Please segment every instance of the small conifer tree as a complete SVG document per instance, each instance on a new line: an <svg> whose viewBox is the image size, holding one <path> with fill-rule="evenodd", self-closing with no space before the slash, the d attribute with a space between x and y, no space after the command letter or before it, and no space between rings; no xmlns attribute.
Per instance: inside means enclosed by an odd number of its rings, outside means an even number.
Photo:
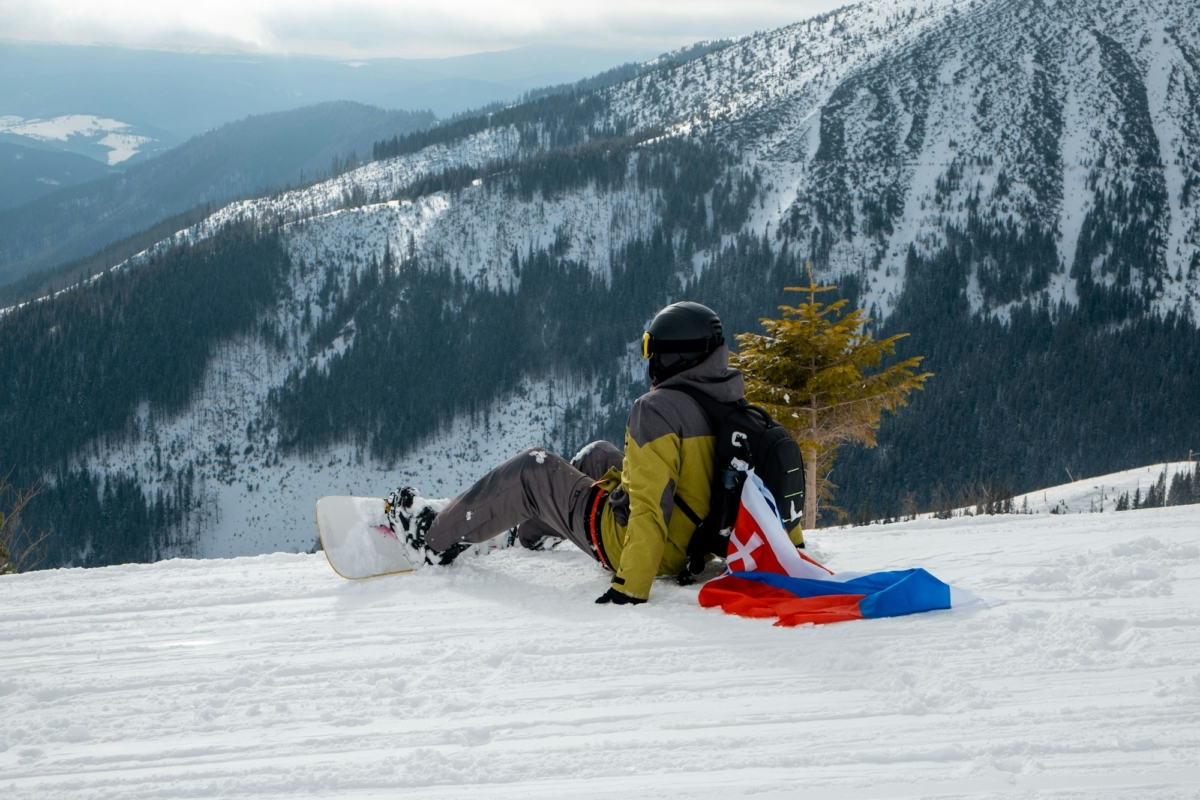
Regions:
<svg viewBox="0 0 1200 800"><path fill-rule="evenodd" d="M762 406L793 435L801 447L806 467L804 527L812 530L817 519L818 501L829 503L835 486L828 479L839 444L858 443L873 447L883 411L897 412L913 390L921 389L932 373L915 374L923 358L913 357L880 369L883 358L894 355L896 343L908 334L900 333L879 341L863 328L871 321L863 309L846 312L845 298L826 305L817 296L837 287L816 285L809 265L809 287L787 287L787 291L805 292L808 301L795 306L780 306L782 319L761 319L767 334L742 333L736 337L741 349L732 359L746 379L746 398Z"/></svg>
<svg viewBox="0 0 1200 800"><path fill-rule="evenodd" d="M1142 507L1145 508L1155 508L1164 506L1166 503L1166 467L1165 467L1156 481L1147 492Z"/></svg>

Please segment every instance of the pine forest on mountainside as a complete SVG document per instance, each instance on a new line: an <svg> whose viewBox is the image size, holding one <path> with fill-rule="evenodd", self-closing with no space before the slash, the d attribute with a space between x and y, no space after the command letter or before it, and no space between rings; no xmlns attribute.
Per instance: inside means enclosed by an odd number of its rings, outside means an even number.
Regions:
<svg viewBox="0 0 1200 800"><path fill-rule="evenodd" d="M174 473L158 468L158 488L147 497L138 475L96 475L71 463L82 441L93 446L137 434L142 426L184 407L222 339L250 331L271 338L269 327L259 327L260 314L277 300L288 263L276 237L233 227L214 239L167 253L136 270L110 273L90 284L47 301L23 306L0 318L0 374L5 376L0 395L0 459L15 484L33 486L48 471L52 479L21 516L31 530L54 529L47 566L70 562L86 552L85 563L103 564L151 560L183 541L189 513L196 509L194 468Z"/></svg>
<svg viewBox="0 0 1200 800"><path fill-rule="evenodd" d="M877 336L908 331L895 356L921 355L934 376L901 414L884 417L877 449L843 448L832 474L837 504L851 521L890 517L979 497L1021 493L1077 477L1181 458L1200 444L1200 337L1194 311L1200 279L1200 56L1193 27L1142 20L1140 5L1060 3L1068 18L1048 27L1048 7L1030 0L914 5L899 0L855 7L744 40L594 91L577 88L375 143L375 162L323 185L228 207L180 238L106 278L1 316L0 468L16 467L22 480L51 477L28 519L56 527L55 563L112 563L183 551L219 514L221 492L283 491L288 470L331 463L339 447L391 469L466 418L488 431L496 404L531 380L555 379L557 416L545 443L568 453L598 436L619 440L630 401L647 387L631 346L655 309L685 296L716 308L731 339L789 300L782 289L806 282L805 264L873 317ZM209 372L248 347L270 354L271 368L253 378L258 406L233 427L196 411L187 451L138 457L193 398ZM1169 81L1146 82L1158 47L1172 55ZM1171 3L1161 11L1187 23L1197 10ZM35 411L37 391L62 394Z"/></svg>

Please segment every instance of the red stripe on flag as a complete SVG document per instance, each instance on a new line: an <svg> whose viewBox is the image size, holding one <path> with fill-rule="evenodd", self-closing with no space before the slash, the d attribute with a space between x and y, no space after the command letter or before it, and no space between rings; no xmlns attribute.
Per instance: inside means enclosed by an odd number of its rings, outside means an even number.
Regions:
<svg viewBox="0 0 1200 800"><path fill-rule="evenodd" d="M862 615L858 603L867 595L831 595L809 598L800 598L788 603L780 603L775 607L780 617L775 626L790 627L808 623L823 624L861 619Z"/></svg>
<svg viewBox="0 0 1200 800"><path fill-rule="evenodd" d="M795 595L784 590L761 583L729 576L713 579L702 587L699 596L699 603L706 608L719 606L727 613L748 617L773 617L778 615L773 609L773 603L795 600Z"/></svg>
<svg viewBox="0 0 1200 800"><path fill-rule="evenodd" d="M724 576L708 582L700 589L699 602L705 608L720 606L726 613L753 618L778 617L777 626L793 626L807 623L822 624L862 618L857 603L866 595L834 595L809 598L800 598L785 590L757 582L731 576Z"/></svg>

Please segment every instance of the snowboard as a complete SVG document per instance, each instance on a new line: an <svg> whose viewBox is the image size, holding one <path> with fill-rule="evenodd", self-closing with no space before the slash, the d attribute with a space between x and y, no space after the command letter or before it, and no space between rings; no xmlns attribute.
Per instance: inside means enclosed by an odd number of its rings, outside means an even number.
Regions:
<svg viewBox="0 0 1200 800"><path fill-rule="evenodd" d="M316 520L322 548L333 570L344 579L357 580L411 572L425 566L424 555L405 544L403 531L398 535L391 530L385 514L385 501L381 498L343 496L325 496L316 503ZM503 535L473 546L462 555L483 555L515 545L515 537ZM413 506L418 509L427 506L440 512L450 501L446 499L430 499L415 497Z"/></svg>
<svg viewBox="0 0 1200 800"><path fill-rule="evenodd" d="M385 501L381 498L341 496L325 496L316 503L316 521L323 550L333 570L343 578L357 580L414 571L425 565L423 557L404 543L402 533L399 537L388 525L385 514Z"/></svg>

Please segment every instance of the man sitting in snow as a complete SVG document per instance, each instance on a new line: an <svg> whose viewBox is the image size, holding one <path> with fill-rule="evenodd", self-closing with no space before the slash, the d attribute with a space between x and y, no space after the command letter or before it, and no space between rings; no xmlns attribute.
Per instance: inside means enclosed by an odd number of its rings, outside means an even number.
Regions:
<svg viewBox="0 0 1200 800"><path fill-rule="evenodd" d="M731 368L719 317L709 308L693 302L679 302L666 307L655 316L643 338L643 356L647 359L651 390L635 400L627 422L624 454L610 442L598 441L587 446L570 462L544 449L529 449L501 464L439 510L421 499L410 486L394 492L387 499L388 517L394 531L432 563L447 564L467 548L515 528L521 543L534 548L548 536L566 538L614 573L609 590L596 602L625 604L646 602L656 575L678 575L685 566L687 546L700 521L708 515L716 444L712 423L697 401L683 391L662 391L671 387L690 386L721 402L735 402L744 395L742 374Z"/></svg>

